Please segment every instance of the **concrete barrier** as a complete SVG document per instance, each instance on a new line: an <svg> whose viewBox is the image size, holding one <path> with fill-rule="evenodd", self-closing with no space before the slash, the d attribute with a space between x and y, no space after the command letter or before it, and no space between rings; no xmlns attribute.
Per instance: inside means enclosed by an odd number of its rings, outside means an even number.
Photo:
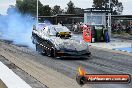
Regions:
<svg viewBox="0 0 132 88"><path fill-rule="evenodd" d="M0 88L31 88L28 84L17 75L10 69L5 65L1 62L0 63Z"/></svg>

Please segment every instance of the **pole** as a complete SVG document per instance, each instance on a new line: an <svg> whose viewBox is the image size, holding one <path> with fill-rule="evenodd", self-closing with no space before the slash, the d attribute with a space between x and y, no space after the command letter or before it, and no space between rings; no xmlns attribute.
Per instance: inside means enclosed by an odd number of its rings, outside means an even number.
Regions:
<svg viewBox="0 0 132 88"><path fill-rule="evenodd" d="M38 0L37 1L37 26L38 24Z"/></svg>
<svg viewBox="0 0 132 88"><path fill-rule="evenodd" d="M109 30L110 31L109 35L111 39L111 12L110 14L110 19L109 22L110 20L109 26Z"/></svg>
<svg viewBox="0 0 132 88"><path fill-rule="evenodd" d="M108 28L110 39L111 37L111 11L108 15ZM111 9L111 0L109 0L109 9Z"/></svg>

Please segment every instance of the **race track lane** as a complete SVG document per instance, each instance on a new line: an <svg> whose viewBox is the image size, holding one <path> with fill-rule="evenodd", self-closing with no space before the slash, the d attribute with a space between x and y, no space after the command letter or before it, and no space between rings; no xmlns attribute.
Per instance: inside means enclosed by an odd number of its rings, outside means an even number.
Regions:
<svg viewBox="0 0 132 88"><path fill-rule="evenodd" d="M116 54L111 52L108 52L91 48L90 49L91 53L92 51L92 57L86 60L82 60L81 57L79 60L77 59L58 59L51 58L43 55L41 55L34 51L24 47L17 47L17 46L6 43L1 42L0 44L0 48L4 49L7 52L9 52L16 56L20 58L27 59L33 62L39 63L39 65L48 67L58 72L63 74L68 77L73 79L74 81L76 76L77 70L78 67L81 66L87 70L88 74L108 74L112 73L117 74L117 73L119 74L123 73L132 74L132 57L130 56L120 54ZM89 88L132 88L132 84L131 83L129 84L89 84L88 83L87 88L91 87Z"/></svg>

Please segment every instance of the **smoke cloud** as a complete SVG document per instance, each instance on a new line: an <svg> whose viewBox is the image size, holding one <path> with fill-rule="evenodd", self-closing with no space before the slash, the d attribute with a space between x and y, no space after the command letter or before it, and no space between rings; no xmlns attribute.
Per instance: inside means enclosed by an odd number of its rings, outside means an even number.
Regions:
<svg viewBox="0 0 132 88"><path fill-rule="evenodd" d="M33 25L34 24L36 23L35 19L30 15L29 14L25 15L20 14L17 10L12 8L12 10L10 9L12 11L8 11L8 15L2 16L1 14L0 17L0 38L3 39L9 40L13 41L14 44L20 44L26 46L28 46L30 48L34 48L34 44L33 46L31 38L32 33L32 29Z"/></svg>

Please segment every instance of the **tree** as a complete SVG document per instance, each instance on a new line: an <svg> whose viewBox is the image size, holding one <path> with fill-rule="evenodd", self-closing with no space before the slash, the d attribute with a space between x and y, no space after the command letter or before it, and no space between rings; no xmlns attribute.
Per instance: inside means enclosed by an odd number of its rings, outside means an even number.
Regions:
<svg viewBox="0 0 132 88"><path fill-rule="evenodd" d="M118 12L116 13L118 14L122 14L123 10L123 5L120 1L117 5L117 6L114 11Z"/></svg>
<svg viewBox="0 0 132 88"><path fill-rule="evenodd" d="M112 14L116 15L117 14L121 14L123 11L123 7L122 2L120 2L117 0L111 0L111 4L110 5L112 10ZM109 8L109 0L93 0L93 7L96 8Z"/></svg>
<svg viewBox="0 0 132 88"><path fill-rule="evenodd" d="M93 5L94 3L93 7L98 8L104 8L105 4L105 0L93 0Z"/></svg>
<svg viewBox="0 0 132 88"><path fill-rule="evenodd" d="M16 6L18 10L19 11L23 14L30 14L34 16L36 16L37 10L37 0L16 0ZM43 6L39 0L38 0L38 4L39 14L38 12L39 16L41 16L50 15L51 14L50 10L52 9L48 6ZM45 12L46 12L46 13L45 14Z"/></svg>
<svg viewBox="0 0 132 88"><path fill-rule="evenodd" d="M44 7L43 5L42 12L42 16L50 16L51 14L51 7L48 6L50 5L45 5Z"/></svg>
<svg viewBox="0 0 132 88"><path fill-rule="evenodd" d="M69 14L75 14L75 7L73 2L71 1L67 4L68 6L68 8L66 13Z"/></svg>
<svg viewBox="0 0 132 88"><path fill-rule="evenodd" d="M55 5L52 10L52 15L61 14L62 14L63 10L59 7L61 6Z"/></svg>
<svg viewBox="0 0 132 88"><path fill-rule="evenodd" d="M80 14L84 14L84 9L76 7L75 10L75 14L79 15Z"/></svg>

